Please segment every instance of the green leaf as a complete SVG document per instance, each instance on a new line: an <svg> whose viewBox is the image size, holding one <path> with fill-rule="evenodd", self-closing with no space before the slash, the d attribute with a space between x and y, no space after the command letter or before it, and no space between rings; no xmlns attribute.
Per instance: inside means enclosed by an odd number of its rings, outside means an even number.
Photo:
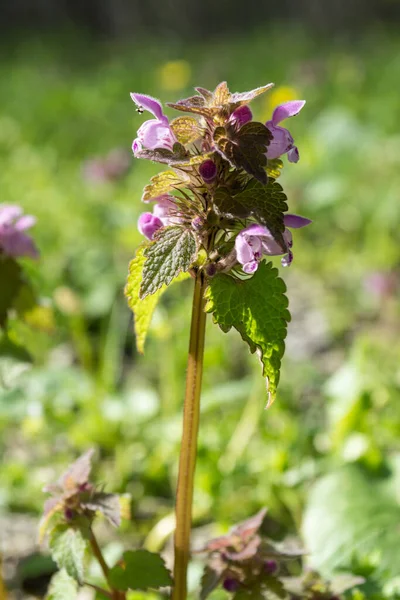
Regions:
<svg viewBox="0 0 400 600"><path fill-rule="evenodd" d="M205 600L211 593L219 584L221 580L222 572L214 569L210 566L206 565L203 572L201 579L200 586L200 600Z"/></svg>
<svg viewBox="0 0 400 600"><path fill-rule="evenodd" d="M87 542L84 538L80 530L71 527L65 524L60 524L53 529L50 534L49 543L51 554L58 565L60 569L64 568L69 576L73 578L82 584L84 575L85 561L85 557L87 549Z"/></svg>
<svg viewBox="0 0 400 600"><path fill-rule="evenodd" d="M137 590L145 590L149 588L157 589L161 587L171 586L172 582L171 575L160 555L144 550L126 551L123 556L123 566L117 565L112 568L109 573L110 582L116 589L124 591L128 589Z"/></svg>
<svg viewBox="0 0 400 600"><path fill-rule="evenodd" d="M186 272L194 260L196 252L196 241L192 232L184 227L178 226L172 226L161 229L157 233L153 242L144 248L144 254L146 258L143 268L142 281L139 295L142 300L147 296L153 294L164 285L168 286L172 281L176 277L182 272Z"/></svg>
<svg viewBox="0 0 400 600"><path fill-rule="evenodd" d="M266 150L272 136L269 130L261 123L252 121L241 127L238 132L234 126L216 127L214 134L214 140L220 153L234 166L238 168L242 168L248 173L253 176L265 185L267 182L267 176L265 168L267 165Z"/></svg>
<svg viewBox="0 0 400 600"><path fill-rule="evenodd" d="M258 222L268 227L272 234L282 246L282 250L285 250L286 246L282 236L285 228L284 223L284 212L288 209L286 196L281 185L271 178L265 186L255 179L251 179L246 186L244 190L232 198L233 210L236 206L241 211L247 210L249 215L253 216Z"/></svg>
<svg viewBox="0 0 400 600"><path fill-rule="evenodd" d="M226 82L222 82L214 89L213 97L210 103L211 106L224 107L229 104L231 95L228 87Z"/></svg>
<svg viewBox="0 0 400 600"><path fill-rule="evenodd" d="M23 285L22 270L19 264L14 259L5 257L0 255L0 287L1 291L0 296L0 327L4 325L7 319L8 312L13 306L14 301L17 297L21 287Z"/></svg>
<svg viewBox="0 0 400 600"><path fill-rule="evenodd" d="M140 353L144 353L144 347L147 334L156 305L167 288L167 285L162 285L155 293L144 298L140 298L139 293L142 280L143 268L146 258L143 253L146 246L142 246L137 251L135 258L130 262L129 269L129 273L125 290L125 295L128 301L128 304L134 314L134 324L137 348ZM189 273L180 273L177 277L172 280L170 284L181 281L190 277Z"/></svg>
<svg viewBox="0 0 400 600"><path fill-rule="evenodd" d="M144 187L142 201L148 201L179 187L187 184L187 180L177 174L175 171L169 170L158 174L152 177L149 184Z"/></svg>
<svg viewBox="0 0 400 600"><path fill-rule="evenodd" d="M391 478L375 478L358 466L352 465L323 477L317 482L311 491L305 513L303 525L303 531L306 548L310 551L312 564L328 577L338 569L350 569L354 558L361 561L372 556L376 556L377 570L385 580L388 577L394 578L400 576L400 555L399 534L400 508L394 490L390 490Z"/></svg>
<svg viewBox="0 0 400 600"><path fill-rule="evenodd" d="M288 310L288 301L285 295L286 287L283 281L279 278L277 269L272 267L271 263L262 262L256 272L251 278L244 280L239 280L225 274L219 274L210 280L210 284L206 291L207 304L206 311L213 314L214 322L218 324L223 331L227 332L233 327L240 333L244 341L248 343L251 352L260 351L263 368L263 373L268 379L268 389L271 403L274 400L279 379L280 367L285 348L284 341L290 314Z"/></svg>
<svg viewBox="0 0 400 600"><path fill-rule="evenodd" d="M200 137L201 137L204 131L195 118L187 116L183 116L175 119L170 123L171 128L175 135L178 141L182 144L192 143Z"/></svg>
<svg viewBox="0 0 400 600"><path fill-rule="evenodd" d="M65 569L61 569L52 577L48 593L46 597L47 600L73 600L77 597L78 593L78 587L77 582L73 578L69 576Z"/></svg>

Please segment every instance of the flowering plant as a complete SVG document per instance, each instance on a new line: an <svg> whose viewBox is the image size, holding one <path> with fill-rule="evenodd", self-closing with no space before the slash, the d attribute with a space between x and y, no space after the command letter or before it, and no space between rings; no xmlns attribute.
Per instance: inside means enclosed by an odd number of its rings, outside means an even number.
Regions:
<svg viewBox="0 0 400 600"><path fill-rule="evenodd" d="M190 276L195 280L181 451L176 507L175 555L173 599L186 599L186 573L189 556L189 538L198 424L206 313L212 313L214 322L225 332L236 328L252 352L259 352L267 383L268 405L275 399L289 314L285 285L272 263L263 261L265 256L281 255L283 266L289 266L293 258L291 228L299 228L309 224L310 220L288 212L287 198L277 180L283 165L281 157L286 154L290 163L299 161L299 152L289 131L279 125L282 121L299 113L305 101L286 102L275 108L271 120L264 124L253 120L249 102L269 90L272 83L244 93L231 93L224 81L213 91L196 87L197 95L167 105L186 114L169 121L159 101L147 95L135 93L130 94L140 114L147 110L155 117L142 123L132 146L134 156L167 165L167 169L153 177L143 192L142 201L153 205L153 210L140 215L138 227L145 239L131 263L125 292L134 314L138 349L142 351L153 311L160 296L169 285Z"/></svg>

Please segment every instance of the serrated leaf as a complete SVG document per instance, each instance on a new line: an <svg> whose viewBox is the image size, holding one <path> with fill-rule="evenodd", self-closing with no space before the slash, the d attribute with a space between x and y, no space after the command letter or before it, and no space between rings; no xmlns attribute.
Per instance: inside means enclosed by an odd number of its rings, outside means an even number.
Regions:
<svg viewBox="0 0 400 600"><path fill-rule="evenodd" d="M116 589L124 591L128 589L137 590L145 590L149 588L156 589L163 587L170 586L172 583L171 575L160 555L144 550L126 551L123 556L123 566L117 565L112 568L109 573L109 578L110 582Z"/></svg>
<svg viewBox="0 0 400 600"><path fill-rule="evenodd" d="M249 345L251 353L260 350L264 376L268 378L268 389L271 403L274 400L279 379L280 367L285 348L284 341L290 316L288 309L288 301L285 295L286 287L283 281L279 278L277 269L272 267L271 263L262 262L254 275L246 280L239 280L225 274L216 275L211 281L206 291L206 312L213 313L213 319L226 333L233 327L240 333L243 339Z"/></svg>
<svg viewBox="0 0 400 600"><path fill-rule="evenodd" d="M210 101L211 100L213 96L213 92L205 88L200 87L196 87L195 89L198 93L202 95L206 101Z"/></svg>
<svg viewBox="0 0 400 600"><path fill-rule="evenodd" d="M7 319L8 311L12 308L14 303L23 284L23 279L22 270L19 264L13 259L0 255L0 287L1 291L0 296L0 327L4 325Z"/></svg>
<svg viewBox="0 0 400 600"><path fill-rule="evenodd" d="M267 159L267 166L266 170L268 177L275 179L279 178L280 175L284 165L282 160L278 158L274 158L276 159Z"/></svg>
<svg viewBox="0 0 400 600"><path fill-rule="evenodd" d="M214 132L214 141L218 150L231 164L237 168L241 168L264 184L267 184L267 176L265 168L267 165L267 160L266 156L267 148L272 136L268 129L261 123L252 121L242 126L238 131L234 126L217 127Z"/></svg>
<svg viewBox="0 0 400 600"><path fill-rule="evenodd" d="M142 198L143 202L149 201L163 194L165 194L187 183L187 179L182 175L178 175L175 171L169 170L158 174L152 177L149 184L144 187Z"/></svg>
<svg viewBox="0 0 400 600"><path fill-rule="evenodd" d="M100 512L113 526L118 527L121 523L121 508L119 495L102 492L97 492L91 496L89 501L82 502L83 507L96 512Z"/></svg>
<svg viewBox="0 0 400 600"><path fill-rule="evenodd" d="M206 565L203 572L201 579L200 586L200 600L205 600L211 593L219 584L221 580L221 572L214 569L210 566Z"/></svg>
<svg viewBox="0 0 400 600"><path fill-rule="evenodd" d="M157 148L153 150L145 149L140 150L135 153L136 158L141 158L164 164L172 165L185 159L188 155L186 150L183 145L178 142L174 144L173 150L169 150L164 148Z"/></svg>
<svg viewBox="0 0 400 600"><path fill-rule="evenodd" d="M153 242L144 248L143 254L146 258L143 268L139 297L143 299L159 290L163 285L167 286L182 272L186 272L195 259L196 249L196 241L192 232L184 227L176 226L169 226L158 231Z"/></svg>
<svg viewBox="0 0 400 600"><path fill-rule="evenodd" d="M308 500L303 523L303 532L305 544L311 555L310 560L313 566L319 569L324 575L329 576L336 571L351 568L352 559L356 558L361 561L373 555L378 557L376 569L383 579L400 577L400 554L399 533L400 507L395 496L395 491L390 489L391 478L374 478L358 466L352 465L320 478L312 489Z"/></svg>
<svg viewBox="0 0 400 600"><path fill-rule="evenodd" d="M191 143L201 137L204 131L195 118L187 116L175 118L170 124L171 128L173 131L177 139L180 143L185 144Z"/></svg>
<svg viewBox="0 0 400 600"><path fill-rule="evenodd" d="M65 569L62 569L52 576L48 593L45 600L73 600L77 598L78 592L78 587L77 582L73 578L69 576Z"/></svg>
<svg viewBox="0 0 400 600"><path fill-rule="evenodd" d="M221 215L243 218L252 216L260 223L267 226L284 251L286 246L282 236L285 229L284 222L284 212L287 211L287 199L280 184L271 179L264 185L252 177L247 184L244 190L233 196L227 188L219 188L216 192L214 198L214 202Z"/></svg>
<svg viewBox="0 0 400 600"><path fill-rule="evenodd" d="M87 549L87 542L83 537L81 532L77 529L72 528L65 524L59 524L51 531L49 539L49 545L53 559L55 560L60 569L64 568L69 576L82 584L84 575L85 565L85 557Z"/></svg>
<svg viewBox="0 0 400 600"><path fill-rule="evenodd" d="M145 248L144 245L137 250L135 258L130 262L127 283L125 287L125 295L128 301L128 304L134 314L134 327L135 331L137 348L140 353L144 353L144 347L147 334L155 308L162 295L167 289L168 285L162 285L155 293L144 298L139 298L140 287L142 279L143 268L146 258L143 253ZM189 273L180 273L177 277L172 280L171 284L181 281L190 277Z"/></svg>
<svg viewBox="0 0 400 600"><path fill-rule="evenodd" d="M213 106L222 107L229 104L231 95L226 82L221 82L214 91L212 99L210 103L212 107Z"/></svg>
<svg viewBox="0 0 400 600"><path fill-rule="evenodd" d="M185 112L190 112L194 114L199 114L203 116L210 117L214 115L219 111L218 107L207 106L207 103L204 97L195 95L189 98L181 100L175 103L167 103L167 106L174 109Z"/></svg>
<svg viewBox="0 0 400 600"><path fill-rule="evenodd" d="M274 85L273 83L269 83L264 86L259 87L247 92L233 93L230 99L231 103L234 103L240 105L249 103L253 99L271 89Z"/></svg>

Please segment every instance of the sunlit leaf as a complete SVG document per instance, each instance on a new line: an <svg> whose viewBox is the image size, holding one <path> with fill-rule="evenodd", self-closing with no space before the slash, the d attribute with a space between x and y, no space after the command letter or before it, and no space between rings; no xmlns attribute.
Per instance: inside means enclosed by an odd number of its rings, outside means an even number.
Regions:
<svg viewBox="0 0 400 600"><path fill-rule="evenodd" d="M115 566L110 570L109 575L110 583L120 590L135 589L145 590L150 588L155 589L162 587L170 586L172 583L171 575L160 555L144 550L126 551L123 556L123 564Z"/></svg>
<svg viewBox="0 0 400 600"><path fill-rule="evenodd" d="M178 175L175 171L169 170L160 173L152 177L149 184L144 187L142 198L143 201L148 201L168 192L187 183L187 181L183 175Z"/></svg>
<svg viewBox="0 0 400 600"><path fill-rule="evenodd" d="M70 527L66 524L59 524L50 532L49 544L52 556L58 565L60 569L64 568L68 575L80 583L83 583L85 567L85 563L87 548L87 542L83 537L81 531Z"/></svg>
<svg viewBox="0 0 400 600"><path fill-rule="evenodd" d="M145 247L141 246L137 251L135 258L130 262L129 269L129 273L125 290L125 294L127 298L129 306L134 314L134 325L136 337L136 343L138 351L143 353L146 338L153 314L158 302L168 286L163 284L154 294L152 294L140 299L139 293L142 280L143 268L146 258L143 253ZM171 284L189 278L189 274L185 272L179 274L176 278L172 279Z"/></svg>
<svg viewBox="0 0 400 600"><path fill-rule="evenodd" d="M144 248L143 253L146 258L143 267L142 276L142 280L139 294L141 299L156 292L164 285L168 286L181 272L186 272L194 260L196 251L196 241L191 231L181 226L170 226L162 229L157 232L154 241Z"/></svg>
<svg viewBox="0 0 400 600"><path fill-rule="evenodd" d="M52 577L48 593L45 600L73 600L77 598L78 592L78 585L75 579L69 576L65 569L61 569Z"/></svg>
<svg viewBox="0 0 400 600"><path fill-rule="evenodd" d="M244 341L248 343L251 352L260 351L263 368L263 373L268 379L269 401L274 400L279 379L280 367L285 348L284 341L290 316L287 299L285 295L286 287L283 281L279 278L277 269L272 267L271 263L262 262L254 275L249 279L242 281L225 274L220 274L211 279L209 286L206 291L207 304L206 311L212 313L214 321L226 332L233 327L240 333Z"/></svg>

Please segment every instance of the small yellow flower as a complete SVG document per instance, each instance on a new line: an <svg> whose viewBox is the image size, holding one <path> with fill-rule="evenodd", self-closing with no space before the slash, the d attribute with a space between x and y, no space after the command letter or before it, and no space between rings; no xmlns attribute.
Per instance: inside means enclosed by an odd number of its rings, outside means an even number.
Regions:
<svg viewBox="0 0 400 600"><path fill-rule="evenodd" d="M165 90L172 91L183 89L188 85L191 75L191 68L189 63L184 60L178 60L174 61L170 61L161 66L158 71L157 77L160 87Z"/></svg>
<svg viewBox="0 0 400 600"><path fill-rule="evenodd" d="M262 110L262 121L266 121L270 119L274 108L282 103L298 99L300 96L299 92L295 88L288 86L281 86L273 89L270 93L265 96L265 102L264 106Z"/></svg>

